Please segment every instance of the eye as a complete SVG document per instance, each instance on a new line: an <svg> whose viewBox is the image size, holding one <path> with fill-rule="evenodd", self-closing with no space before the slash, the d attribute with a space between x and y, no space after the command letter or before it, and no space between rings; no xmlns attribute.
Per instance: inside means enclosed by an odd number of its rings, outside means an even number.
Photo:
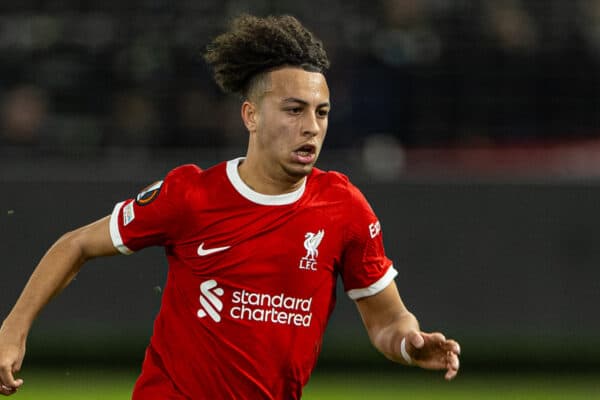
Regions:
<svg viewBox="0 0 600 400"><path fill-rule="evenodd" d="M320 109L316 111L318 116L323 118L328 116L329 112L329 109Z"/></svg>
<svg viewBox="0 0 600 400"><path fill-rule="evenodd" d="M302 112L302 108L300 107L293 107L291 108L287 108L286 111L291 114L293 115L297 115L301 113Z"/></svg>

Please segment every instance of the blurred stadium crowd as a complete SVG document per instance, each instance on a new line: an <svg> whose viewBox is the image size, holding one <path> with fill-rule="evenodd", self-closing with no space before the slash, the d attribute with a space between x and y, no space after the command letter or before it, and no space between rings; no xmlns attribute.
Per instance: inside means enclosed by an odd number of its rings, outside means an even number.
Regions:
<svg viewBox="0 0 600 400"><path fill-rule="evenodd" d="M0 2L0 145L37 148L48 152L91 151L112 146L130 146L154 148L244 146L246 137L238 115L239 99L222 96L212 81L201 55L206 44L234 16L244 11L261 15L287 13L295 15L323 40L333 65L328 75L333 105L327 147L352 148L377 135L409 148L524 142L539 139L592 138L600 135L600 0L405 0L300 2L287 0L240 1L170 0L24 0Z"/></svg>

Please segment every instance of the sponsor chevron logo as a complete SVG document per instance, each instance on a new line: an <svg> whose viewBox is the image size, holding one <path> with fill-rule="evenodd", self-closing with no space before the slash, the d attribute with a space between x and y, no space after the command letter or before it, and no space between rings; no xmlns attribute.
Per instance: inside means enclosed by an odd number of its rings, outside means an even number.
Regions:
<svg viewBox="0 0 600 400"><path fill-rule="evenodd" d="M201 294L199 298L202 308L198 309L197 316L202 319L208 315L216 322L220 322L221 320L220 312L223 308L223 303L219 297L224 294L223 288L217 287L217 282L212 279L201 283L200 288Z"/></svg>

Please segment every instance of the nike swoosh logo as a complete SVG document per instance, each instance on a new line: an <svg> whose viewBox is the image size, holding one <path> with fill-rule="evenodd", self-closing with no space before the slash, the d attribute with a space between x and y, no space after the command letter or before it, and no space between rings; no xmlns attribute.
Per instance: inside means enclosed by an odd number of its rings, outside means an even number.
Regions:
<svg viewBox="0 0 600 400"><path fill-rule="evenodd" d="M200 244L200 245L197 252L199 256L206 256L229 249L232 246L227 246L214 248L206 249L204 247L204 242Z"/></svg>

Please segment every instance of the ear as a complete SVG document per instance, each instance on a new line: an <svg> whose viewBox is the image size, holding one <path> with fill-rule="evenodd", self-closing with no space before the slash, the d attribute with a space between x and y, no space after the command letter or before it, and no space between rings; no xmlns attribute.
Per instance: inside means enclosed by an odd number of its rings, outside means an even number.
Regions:
<svg viewBox="0 0 600 400"><path fill-rule="evenodd" d="M241 109L241 116L245 126L250 133L256 131L257 123L258 121L257 108L255 104L247 100L242 103Z"/></svg>

